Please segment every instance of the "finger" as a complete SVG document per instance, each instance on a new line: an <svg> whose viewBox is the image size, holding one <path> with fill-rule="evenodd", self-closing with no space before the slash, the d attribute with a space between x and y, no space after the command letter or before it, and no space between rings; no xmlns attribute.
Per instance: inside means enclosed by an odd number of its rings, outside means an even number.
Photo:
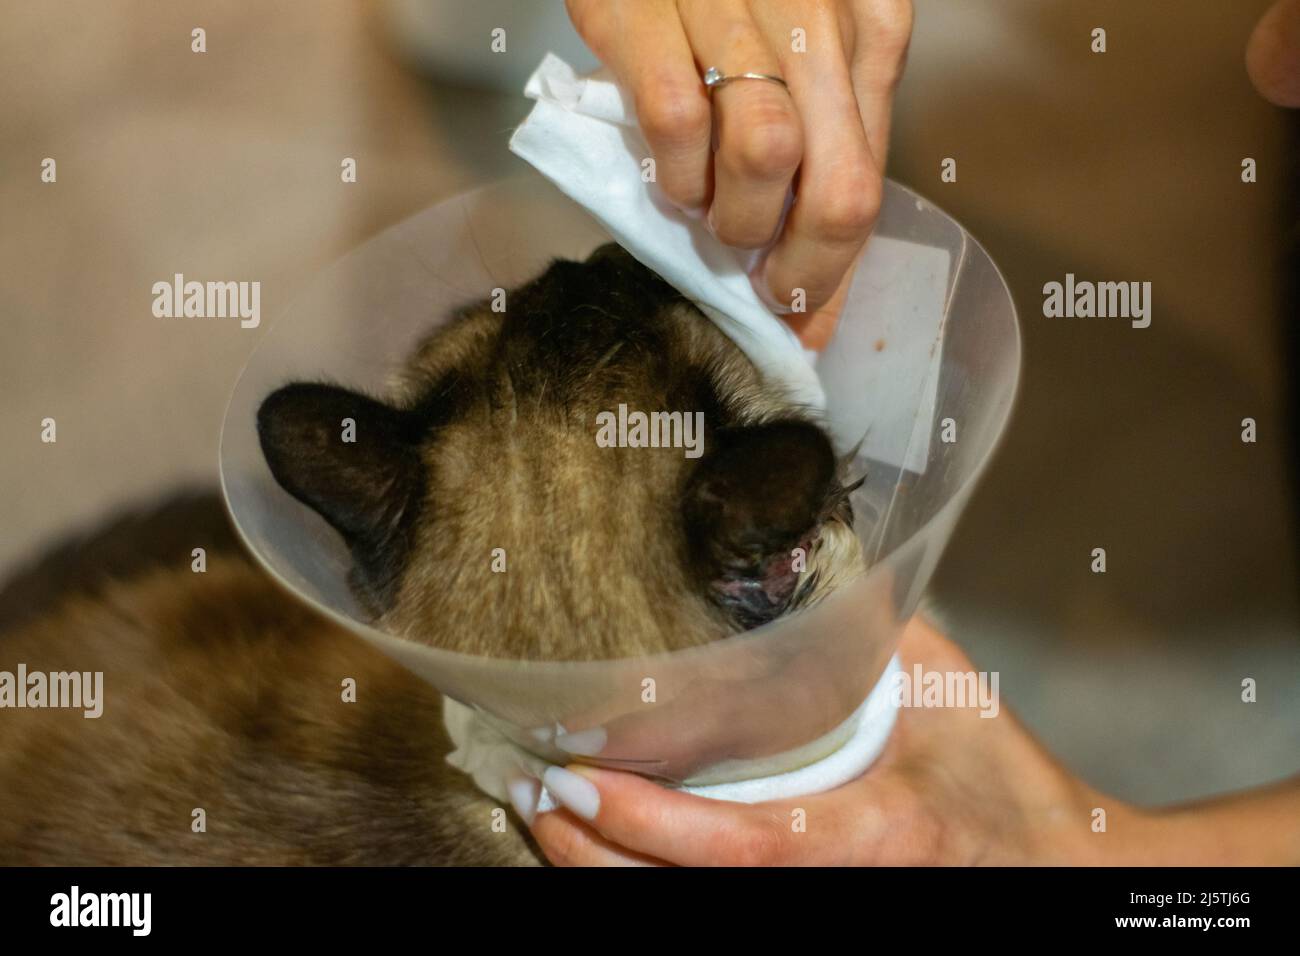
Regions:
<svg viewBox="0 0 1300 956"><path fill-rule="evenodd" d="M851 28L853 32L851 75L860 115L872 154L880 171L885 170L888 151L893 99L904 69L913 23L913 12L910 0L861 0L851 6Z"/></svg>
<svg viewBox="0 0 1300 956"><path fill-rule="evenodd" d="M816 5L796 16L783 4L757 3L754 11L767 36L781 39L780 54L792 96L804 124L805 145L795 202L787 215L782 233L755 277L757 290L781 307L815 311L830 301L860 252L878 213L881 191L881 173L874 162L858 110L834 6ZM788 39L796 26L806 30L806 52L792 51Z"/></svg>
<svg viewBox="0 0 1300 956"><path fill-rule="evenodd" d="M569 13L579 33L625 88L631 91L638 123L655 160L655 178L661 190L671 201L684 208L704 208L710 196L711 108L673 0L636 0L622 3L611 0L569 0Z"/></svg>
<svg viewBox="0 0 1300 956"><path fill-rule="evenodd" d="M573 807L605 839L632 852L678 865L699 866L835 865L852 862L854 852L870 844L856 832L855 820L875 821L870 790L859 781L826 794L814 795L790 802L748 805L709 799L665 788L635 775L575 765L560 776L547 771L547 788L565 807Z"/></svg>
<svg viewBox="0 0 1300 956"><path fill-rule="evenodd" d="M852 281L854 267L850 267L834 295L824 306L811 312L783 314L781 318L793 329L805 348L820 352L826 348L834 336Z"/></svg>
<svg viewBox="0 0 1300 956"><path fill-rule="evenodd" d="M792 179L802 157L803 139L799 118L787 90L779 84L753 79L733 81L713 91L712 98L718 146L713 158L714 192L708 220L716 236L724 243L743 248L759 248L771 242L778 228ZM751 72L781 76L780 63L755 24L743 0L679 0L682 22L698 63L703 68L716 67L725 74Z"/></svg>
<svg viewBox="0 0 1300 956"><path fill-rule="evenodd" d="M581 822L568 811L549 811L538 816L531 828L534 837L550 862L557 866L571 867L582 866L663 866L662 862L614 845L591 827Z"/></svg>

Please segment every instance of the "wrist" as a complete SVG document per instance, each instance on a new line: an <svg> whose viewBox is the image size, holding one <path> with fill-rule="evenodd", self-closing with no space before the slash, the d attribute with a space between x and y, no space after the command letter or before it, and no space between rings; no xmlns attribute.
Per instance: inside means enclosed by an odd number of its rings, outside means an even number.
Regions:
<svg viewBox="0 0 1300 956"><path fill-rule="evenodd" d="M1062 833L1056 847L1056 863L1085 866L1118 866L1133 865L1145 859L1150 863L1150 854L1156 853L1159 835L1149 814L1137 807L1082 785L1079 793L1073 801L1072 825Z"/></svg>

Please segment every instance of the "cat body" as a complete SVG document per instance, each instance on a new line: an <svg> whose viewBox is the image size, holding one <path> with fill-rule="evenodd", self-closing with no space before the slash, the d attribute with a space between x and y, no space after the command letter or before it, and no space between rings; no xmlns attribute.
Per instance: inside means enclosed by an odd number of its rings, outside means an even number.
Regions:
<svg viewBox="0 0 1300 956"><path fill-rule="evenodd" d="M472 305L421 345L387 395L377 398L327 384L291 383L266 398L257 423L269 467L286 491L319 512L341 535L353 556L352 588L379 626L410 640L473 654L520 659L581 660L669 651L735 634L816 599L862 567L840 467L820 426L760 375L730 340L671 288L617 247L603 247L583 263L556 261L541 277L510 293L507 314ZM74 709L0 709L0 863L121 864L494 864L539 862L524 826L449 764L440 695L385 656L284 593L241 552L209 502L189 501L57 555L0 594L0 670L103 672L103 713L90 720ZM700 417L700 451L596 441L598 421L619 407ZM207 547L206 570L190 569L193 547ZM807 569L791 567L795 548L807 551Z"/></svg>
<svg viewBox="0 0 1300 956"><path fill-rule="evenodd" d="M0 710L0 864L83 865L520 864L537 862L522 826L512 817L502 829L503 810L444 760L450 746L443 728L440 695L375 649L296 602L237 550L210 553L205 573L149 566L87 593L70 595L38 620L0 636L0 670L103 672L102 716L88 720L79 709ZM355 681L355 701L346 701L345 681Z"/></svg>

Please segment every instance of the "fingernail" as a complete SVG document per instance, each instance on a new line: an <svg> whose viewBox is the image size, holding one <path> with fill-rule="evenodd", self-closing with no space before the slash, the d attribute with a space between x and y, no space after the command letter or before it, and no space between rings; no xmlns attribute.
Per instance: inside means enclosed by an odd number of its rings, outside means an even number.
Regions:
<svg viewBox="0 0 1300 956"><path fill-rule="evenodd" d="M607 733L603 727L596 727L581 731L557 735L553 744L559 749L571 754L582 756L594 756L599 754L603 749L607 741Z"/></svg>
<svg viewBox="0 0 1300 956"><path fill-rule="evenodd" d="M591 781L565 768L552 766L545 771L542 782L547 791L563 806L582 818L591 821L596 817L600 803L599 791Z"/></svg>
<svg viewBox="0 0 1300 956"><path fill-rule="evenodd" d="M560 808L560 806L550 792L543 785L540 790L536 811L537 815L554 811Z"/></svg>
<svg viewBox="0 0 1300 956"><path fill-rule="evenodd" d="M531 826L536 816L541 792L541 785L536 779L526 776L519 776L509 779L506 783L508 796L517 814L524 820L525 824Z"/></svg>
<svg viewBox="0 0 1300 956"><path fill-rule="evenodd" d="M793 310L790 306L780 303L772 294L765 275L767 262L766 257L758 262L749 274L751 284L760 300L770 310L778 315L785 315L792 314Z"/></svg>
<svg viewBox="0 0 1300 956"><path fill-rule="evenodd" d="M540 744L550 744L553 742L555 735L554 729L550 727L536 727L525 730L531 738Z"/></svg>

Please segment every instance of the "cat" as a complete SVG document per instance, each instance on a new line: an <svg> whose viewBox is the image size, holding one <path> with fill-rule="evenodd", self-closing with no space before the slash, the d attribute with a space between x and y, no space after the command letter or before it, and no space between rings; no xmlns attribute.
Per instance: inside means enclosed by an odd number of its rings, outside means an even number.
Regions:
<svg viewBox="0 0 1300 956"><path fill-rule="evenodd" d="M272 475L289 494L314 509L341 535L352 557L350 587L379 627L409 640L478 655L543 661L609 658L674 650L735 634L811 603L863 568L845 470L813 413L790 402L711 321L653 272L611 243L581 262L560 260L508 295L505 313L477 302L431 332L381 398L324 383L293 382L268 395L258 412L259 439ZM0 670L103 671L103 716L86 720L80 710L0 709L0 864L535 864L543 861L517 817L500 833L492 825L497 803L444 761L449 748L438 693L373 648L284 593L244 555L208 498L187 498L55 554L0 593ZM648 412L703 413L702 454L696 460L675 447L605 447L595 440L595 420L622 405ZM193 547L207 548L206 572L188 566ZM808 553L806 569L796 571L790 556L800 546ZM493 549L503 549L508 571L493 573ZM343 701L343 679L356 681L356 702Z"/></svg>

